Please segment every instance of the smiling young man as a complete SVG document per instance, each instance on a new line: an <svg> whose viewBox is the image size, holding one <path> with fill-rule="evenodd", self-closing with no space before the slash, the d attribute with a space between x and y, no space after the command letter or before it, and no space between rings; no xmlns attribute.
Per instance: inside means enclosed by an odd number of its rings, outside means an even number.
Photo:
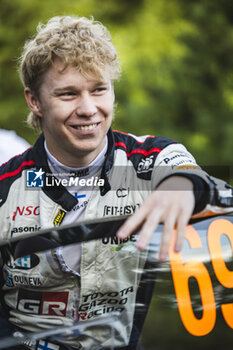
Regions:
<svg viewBox="0 0 233 350"><path fill-rule="evenodd" d="M0 170L0 197L1 241L27 233L29 237L36 230L107 216L116 216L132 214L117 233L118 241L127 239L134 243L133 254L128 252L127 261L116 255L120 245L103 244L102 240L59 248L54 247L53 243L36 240L36 244L47 248L47 253L26 254L27 247L19 242L3 253L4 272L3 291L4 295L3 302L8 309L10 322L20 329L34 332L60 325L68 325L79 318L82 322L99 319L103 314L117 310L121 313L118 320L114 325L115 332L114 347L121 349L135 349L140 333L138 329L135 334L134 311L139 281L132 272L144 267L145 256L141 253L147 246L154 231L160 222L164 224L159 257L161 261L166 259L174 227L177 226L175 249L180 251L186 226L192 215L212 210L223 212L232 204L232 189L220 181L214 180L200 170L192 156L183 145L163 137L139 136L112 131L111 126L114 110L114 81L120 77L120 67L110 35L105 27L92 19L65 16L52 18L45 26L40 25L35 37L26 43L20 62L20 75L25 88L25 97L31 112L28 118L29 124L42 132L33 148L3 166ZM108 332L96 329L86 336L62 339L49 347L56 349L99 349L99 342L104 349L111 346ZM38 341L36 345L25 344L25 348L41 350L42 346ZM44 306L47 299L55 303L52 308ZM137 239L133 234L140 226L141 232ZM92 179L102 179L101 186L97 185ZM224 189L224 198L220 192L219 188ZM93 337L99 341L93 342Z"/></svg>
<svg viewBox="0 0 233 350"><path fill-rule="evenodd" d="M110 127L113 115L114 97L114 92L113 85L110 79L106 77L101 79L94 76L86 77L81 74L75 66L64 67L64 63L61 59L57 58L47 72L46 77L40 87L40 99L37 98L31 88L26 87L25 91L26 99L30 108L34 114L41 119L41 124L47 145L49 150L59 162L70 167L84 167L89 165L103 149L106 142L106 135Z"/></svg>

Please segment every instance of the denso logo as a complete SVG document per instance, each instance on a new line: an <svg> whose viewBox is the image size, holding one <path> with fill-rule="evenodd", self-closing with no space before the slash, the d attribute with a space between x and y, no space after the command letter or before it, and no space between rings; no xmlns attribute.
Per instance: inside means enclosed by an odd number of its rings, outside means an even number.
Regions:
<svg viewBox="0 0 233 350"><path fill-rule="evenodd" d="M26 206L21 207L17 206L16 210L13 213L12 221L16 221L15 220L16 215L24 216L28 216L33 215L38 216L40 214L39 207L40 206L33 207L35 206L30 206L24 207Z"/></svg>

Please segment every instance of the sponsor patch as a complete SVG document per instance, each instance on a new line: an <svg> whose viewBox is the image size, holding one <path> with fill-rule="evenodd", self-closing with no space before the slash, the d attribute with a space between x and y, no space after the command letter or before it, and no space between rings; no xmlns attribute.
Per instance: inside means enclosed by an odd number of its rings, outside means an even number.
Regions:
<svg viewBox="0 0 233 350"><path fill-rule="evenodd" d="M13 262L9 261L7 264L10 268L26 270L30 269L38 265L40 261L39 257L36 254L32 253L32 254L21 257L14 260Z"/></svg>
<svg viewBox="0 0 233 350"><path fill-rule="evenodd" d="M172 156L164 158L163 161L166 165L168 165L172 167L172 169L176 169L180 167L187 166L197 166L195 160L190 157L187 156L187 154L183 153L179 154L176 154Z"/></svg>
<svg viewBox="0 0 233 350"><path fill-rule="evenodd" d="M116 196L119 198L123 198L127 196L128 196L130 190L129 187L127 188L118 188L116 191Z"/></svg>
<svg viewBox="0 0 233 350"><path fill-rule="evenodd" d="M44 315L64 317L66 316L68 301L69 291L63 292L40 292L30 291L19 289L17 307L18 310L26 313L40 315Z"/></svg>
<svg viewBox="0 0 233 350"><path fill-rule="evenodd" d="M117 245L121 245L126 243L131 242L135 243L136 241L136 235L132 235L128 237L122 240L123 239L118 239L120 238L113 236L115 237L103 237L102 239L102 243L106 245L106 244Z"/></svg>
<svg viewBox="0 0 233 350"><path fill-rule="evenodd" d="M42 283L39 277L27 276L16 274L9 274L6 279L6 284L8 287L21 286L42 286Z"/></svg>
<svg viewBox="0 0 233 350"><path fill-rule="evenodd" d="M13 268L17 268L30 269L31 267L31 257L30 255L26 255L26 256L16 259L14 262Z"/></svg>
<svg viewBox="0 0 233 350"><path fill-rule="evenodd" d="M11 236L12 236L16 233L31 232L35 232L40 230L40 226L36 225L34 226L28 226L14 227L11 231Z"/></svg>
<svg viewBox="0 0 233 350"><path fill-rule="evenodd" d="M39 216L40 212L39 210L39 206L33 207L35 206L30 206L24 207L26 206L21 207L17 206L17 207L13 213L12 220L13 221L15 221L15 218L17 215L22 216L31 216L29 215Z"/></svg>
<svg viewBox="0 0 233 350"><path fill-rule="evenodd" d="M82 202L75 205L72 209L72 211L77 211L86 207L88 203L88 201L86 200Z"/></svg>
<svg viewBox="0 0 233 350"><path fill-rule="evenodd" d="M58 213L55 218L53 223L55 227L56 226L60 226L65 216L66 212L64 210L60 209L59 209Z"/></svg>
<svg viewBox="0 0 233 350"><path fill-rule="evenodd" d="M137 169L137 173L139 174L144 173L146 173L152 170L153 168L154 159L154 155L151 155L151 156L144 158L146 159L141 159L141 160L138 165Z"/></svg>
<svg viewBox="0 0 233 350"><path fill-rule="evenodd" d="M133 214L140 206L140 204L138 203L134 205L118 206L111 206L105 205L104 207L103 216L113 216L124 215Z"/></svg>
<svg viewBox="0 0 233 350"><path fill-rule="evenodd" d="M133 286L128 287L119 291L106 292L108 293L95 292L87 295L83 295L83 301L79 308L79 317L78 315L79 320L85 320L93 318L97 316L100 316L104 314L115 312L121 312L125 310L125 306L128 301L128 294L134 292Z"/></svg>
<svg viewBox="0 0 233 350"><path fill-rule="evenodd" d="M119 251L123 250L126 251L130 251L132 252L138 249L135 247L136 237L135 235L131 235L131 236L124 239L123 240L118 238L119 237L103 237L102 239L102 243L105 245L110 245L110 250L113 251Z"/></svg>

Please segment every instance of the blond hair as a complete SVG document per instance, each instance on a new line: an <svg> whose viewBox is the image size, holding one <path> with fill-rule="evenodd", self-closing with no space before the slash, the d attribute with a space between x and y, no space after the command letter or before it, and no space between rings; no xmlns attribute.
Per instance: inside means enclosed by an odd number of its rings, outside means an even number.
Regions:
<svg viewBox="0 0 233 350"><path fill-rule="evenodd" d="M85 76L92 76L114 80L119 78L121 70L116 51L112 43L112 39L110 34L106 27L90 18L71 16L57 16L50 19L45 25L40 23L37 28L37 33L35 37L25 43L23 52L20 58L19 73L24 87L29 87L38 98L39 96L39 90L43 80L44 75L51 66L56 58L60 58L64 64L64 69L69 65L73 65L79 72ZM27 123L35 129L41 129L41 119L31 112L28 116Z"/></svg>

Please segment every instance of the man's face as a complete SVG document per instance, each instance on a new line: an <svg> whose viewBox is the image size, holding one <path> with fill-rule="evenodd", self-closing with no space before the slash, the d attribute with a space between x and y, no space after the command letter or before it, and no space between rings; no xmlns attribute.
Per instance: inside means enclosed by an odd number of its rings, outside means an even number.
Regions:
<svg viewBox="0 0 233 350"><path fill-rule="evenodd" d="M75 167L85 166L95 159L104 146L106 141L105 136L111 124L114 106L114 95L113 86L110 80L104 81L93 78L86 78L77 71L73 66L69 66L62 72L63 65L58 59L51 68L46 72L39 93L39 98L37 101L40 112L36 114L42 118L42 127L49 151L62 163L68 166Z"/></svg>

